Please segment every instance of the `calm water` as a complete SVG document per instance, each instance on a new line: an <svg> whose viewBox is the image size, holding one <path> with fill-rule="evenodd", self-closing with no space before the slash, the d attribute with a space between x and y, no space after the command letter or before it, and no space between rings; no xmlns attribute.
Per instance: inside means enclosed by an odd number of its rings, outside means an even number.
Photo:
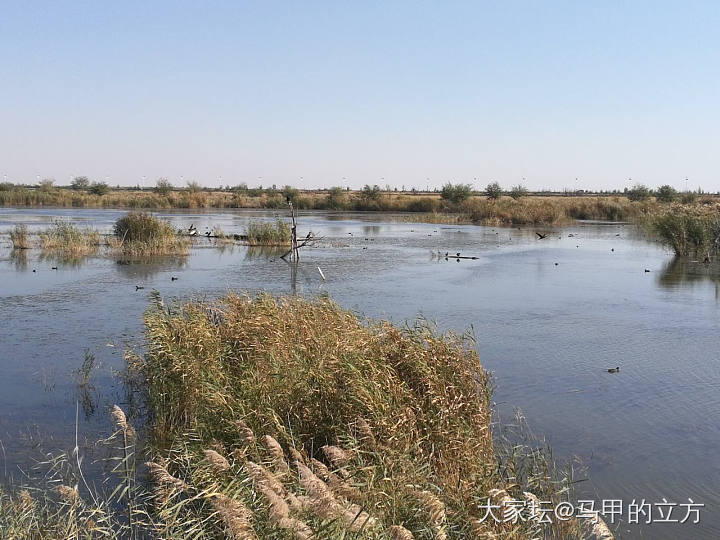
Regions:
<svg viewBox="0 0 720 540"><path fill-rule="evenodd" d="M622 538L720 538L720 348L720 271L713 267L675 261L664 249L635 235L631 226L586 223L555 230L545 240L537 240L533 229L435 225L404 222L404 216L301 214L300 233L311 229L325 239L318 247L304 249L297 273L276 256L236 245L220 249L203 237L186 259L166 259L144 264L119 264L114 259L97 257L78 262L42 258L39 250L13 257L7 235L0 236L0 372L0 465L6 478L19 479L24 468L43 451L73 448L76 400L83 402L78 429L87 446L110 430L104 409L112 403L126 403L125 389L113 373L123 368L122 351L142 348L141 317L153 288L166 298L216 297L232 289L311 295L326 291L340 304L364 314L400 322L422 315L437 322L440 328L462 331L472 327L483 366L494 374L496 410L508 420L516 407L522 410L534 432L543 434L561 460L577 454L587 467L590 480L577 486L584 498L636 500L704 503L700 525L621 525ZM108 232L120 210L0 210L0 231L7 232L16 222L40 229L56 219L67 218ZM162 213L178 227L220 227L227 232L241 232L248 219L275 215L267 212ZM90 392L80 392L73 381L87 348L98 360ZM436 251L479 256L478 260L444 260ZM607 374L606 368L621 366L620 374ZM323 282L316 267L320 266L328 281Z"/></svg>

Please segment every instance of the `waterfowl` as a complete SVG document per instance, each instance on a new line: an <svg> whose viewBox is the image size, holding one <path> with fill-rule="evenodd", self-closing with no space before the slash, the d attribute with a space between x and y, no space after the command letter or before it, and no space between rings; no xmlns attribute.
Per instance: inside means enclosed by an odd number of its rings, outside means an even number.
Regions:
<svg viewBox="0 0 720 540"><path fill-rule="evenodd" d="M171 281L175 281L179 279L179 278L175 276L171 276Z"/></svg>
<svg viewBox="0 0 720 540"><path fill-rule="evenodd" d="M145 289L144 288L144 286L140 286L136 285L136 291L139 290Z"/></svg>
<svg viewBox="0 0 720 540"><path fill-rule="evenodd" d="M54 266L50 268L52 269L50 270L58 270L58 267Z"/></svg>
<svg viewBox="0 0 720 540"><path fill-rule="evenodd" d="M652 272L648 269L645 269L644 272L647 273Z"/></svg>
<svg viewBox="0 0 720 540"><path fill-rule="evenodd" d="M543 234L538 232L534 233L538 236L538 239L543 239L547 237L547 234Z"/></svg>
<svg viewBox="0 0 720 540"><path fill-rule="evenodd" d="M190 236L195 236L199 233L193 223L188 229L188 232Z"/></svg>
<svg viewBox="0 0 720 540"><path fill-rule="evenodd" d="M618 373L620 371L620 367L615 367L617 368L613 368L607 369L608 374L609 373Z"/></svg>
<svg viewBox="0 0 720 540"><path fill-rule="evenodd" d="M456 255L458 257L460 257L460 252L457 252Z"/></svg>

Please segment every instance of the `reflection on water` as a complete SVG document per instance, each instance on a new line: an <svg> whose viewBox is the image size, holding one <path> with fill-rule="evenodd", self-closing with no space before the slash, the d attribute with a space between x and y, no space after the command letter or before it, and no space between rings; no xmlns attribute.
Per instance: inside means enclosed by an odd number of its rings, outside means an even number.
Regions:
<svg viewBox="0 0 720 540"><path fill-rule="evenodd" d="M94 255L78 255L55 250L40 250L38 257L38 262L48 263L57 265L61 265L73 269L79 269Z"/></svg>
<svg viewBox="0 0 720 540"><path fill-rule="evenodd" d="M141 279L146 280L162 272L164 272L183 269L187 264L187 257L181 256L166 256L160 257L154 256L152 257L122 257L115 260L116 268L119 274L125 277L133 279Z"/></svg>
<svg viewBox="0 0 720 540"><path fill-rule="evenodd" d="M716 261L714 262L706 263L681 257L675 257L666 264L658 278L658 284L663 287L670 288L675 288L698 283L710 283L715 285L716 296L720 282L720 263Z"/></svg>
<svg viewBox="0 0 720 540"><path fill-rule="evenodd" d="M245 253L245 257L248 259L260 257L271 259L277 259L285 253L287 252L288 248L284 246L247 246Z"/></svg>
<svg viewBox="0 0 720 540"><path fill-rule="evenodd" d="M11 249L10 253L10 257L14 267L18 271L24 272L28 270L28 257L27 250L23 249Z"/></svg>

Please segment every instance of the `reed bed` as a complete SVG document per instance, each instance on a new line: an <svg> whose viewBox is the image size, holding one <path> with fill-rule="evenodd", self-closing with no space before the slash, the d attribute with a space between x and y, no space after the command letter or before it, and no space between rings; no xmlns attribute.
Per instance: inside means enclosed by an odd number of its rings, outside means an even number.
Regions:
<svg viewBox="0 0 720 540"><path fill-rule="evenodd" d="M13 248L20 250L27 249L31 248L28 236L27 227L24 225L16 225L10 233L10 237Z"/></svg>
<svg viewBox="0 0 720 540"><path fill-rule="evenodd" d="M644 226L662 242L673 250L678 257L697 257L709 263L720 250L720 204L711 203L693 206L678 204L674 204L668 207L664 213L648 216L644 221Z"/></svg>
<svg viewBox="0 0 720 540"><path fill-rule="evenodd" d="M252 220L245 227L244 235L248 244L254 246L290 245L291 233L290 226L283 220L278 219L273 222L267 222Z"/></svg>
<svg viewBox="0 0 720 540"><path fill-rule="evenodd" d="M79 449L47 460L50 471L42 475L45 487L0 494L0 530L10 538L165 538L301 539L462 539L581 538L579 524L573 520L547 525L534 518L510 524L484 519L480 504L509 505L511 500L556 501L567 494L569 482L555 479L540 451L519 451L515 441L504 450L494 448L490 428L488 375L481 368L470 337L438 333L424 321L400 329L386 322L362 320L325 298L312 299L228 296L218 302L164 306L158 297L145 315L148 349L144 356L128 355L128 382L142 384L149 409L149 462L138 464L138 434L123 410L115 405L109 411L114 431L102 444L110 450L102 491L85 481Z"/></svg>
<svg viewBox="0 0 720 540"><path fill-rule="evenodd" d="M151 465L159 514L172 507L185 520L182 526L205 538L223 532L230 538L495 538L527 538L540 524L506 524L483 520L479 506L498 490L523 498L521 483L504 481L496 460L490 429L488 376L482 369L468 336L440 335L424 322L400 329L385 322L364 321L325 298L308 301L295 298L275 299L267 295L250 298L230 295L215 304L189 303L172 309L159 305L146 313L148 354L129 358L130 371L143 379L152 419L151 432L155 456ZM538 479L533 487L544 497L558 498L559 487ZM167 534L179 532L175 524L168 524Z"/></svg>
<svg viewBox="0 0 720 540"><path fill-rule="evenodd" d="M634 201L629 200L632 194L572 196L546 195L531 195L514 198L506 195L493 199L477 194L455 201L442 198L440 193L418 193L371 190L351 191L340 188L301 191L285 188L292 196L294 207L303 210L409 212L421 214L460 214L464 220L495 225L539 224L554 225L578 219L590 219L620 221L633 220L649 213L665 212L657 208L666 205L652 197ZM0 206L35 206L90 207L145 209L186 208L254 208L287 209L284 190L239 188L231 189L170 189L162 191L119 189L100 194L62 188L46 190L21 186L10 185L0 191ZM716 197L708 195L701 197L688 193L680 197L684 203L694 205L718 201Z"/></svg>
<svg viewBox="0 0 720 540"><path fill-rule="evenodd" d="M74 257L81 257L94 254L98 251L100 243L98 231L88 229L82 229L69 222L57 221L48 229L39 233L40 246L44 251Z"/></svg>
<svg viewBox="0 0 720 540"><path fill-rule="evenodd" d="M150 214L142 212L130 212L116 221L114 228L114 237L107 241L112 249L127 256L183 255L187 255L191 241L189 237L182 235L175 231L169 223Z"/></svg>

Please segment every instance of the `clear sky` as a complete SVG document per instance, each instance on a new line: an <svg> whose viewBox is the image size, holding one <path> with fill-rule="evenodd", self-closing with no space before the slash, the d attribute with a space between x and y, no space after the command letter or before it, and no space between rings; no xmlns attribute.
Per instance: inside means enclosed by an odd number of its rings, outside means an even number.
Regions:
<svg viewBox="0 0 720 540"><path fill-rule="evenodd" d="M74 174L126 185L151 184L161 175L178 184L193 180L205 185L273 184L303 187L374 184L413 187L437 186L449 180L474 183L478 188L495 179L506 187L523 181L529 188L622 188L632 183L686 185L720 191L720 2L613 1L381 2L180 1L58 2L0 0L0 174L12 181L33 183L38 175L65 185Z"/></svg>

